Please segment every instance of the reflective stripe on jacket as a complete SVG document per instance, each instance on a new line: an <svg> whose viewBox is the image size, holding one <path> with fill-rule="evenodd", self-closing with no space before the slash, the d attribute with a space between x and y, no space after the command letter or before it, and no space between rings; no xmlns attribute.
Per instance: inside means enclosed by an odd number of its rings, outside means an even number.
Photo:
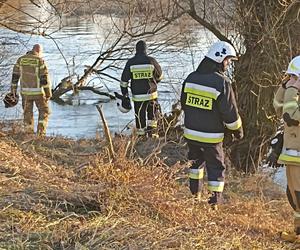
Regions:
<svg viewBox="0 0 300 250"><path fill-rule="evenodd" d="M46 95L47 97L51 97L51 89L47 66L42 58L40 58L38 54L30 50L26 55L20 57L14 66L13 71L12 84L11 88L15 91L17 90L18 82L20 79L21 95Z"/></svg>
<svg viewBox="0 0 300 250"><path fill-rule="evenodd" d="M189 140L204 143L218 143L223 141L224 135L225 127L230 130L237 130L242 129L242 122L238 112L234 94L229 80L221 74L216 72L209 74L200 74L197 70L196 72L191 73L183 83L181 95L181 103L184 113L184 124L185 128L184 133L184 137Z"/></svg>
<svg viewBox="0 0 300 250"><path fill-rule="evenodd" d="M283 149L281 154L279 158L279 163L290 164L295 164L300 166L300 126L288 126L285 122L284 127L284 140ZM280 87L275 96L275 100L272 104L281 103L281 110L279 109L276 111L280 114L288 113L292 119L296 120L300 122L300 114L299 105L300 103L299 98L299 94L297 89L289 87L286 90ZM279 94L280 91L280 96Z"/></svg>
<svg viewBox="0 0 300 250"><path fill-rule="evenodd" d="M145 101L157 99L157 84L162 78L162 71L160 66L156 60L145 53L137 53L134 57L128 60L124 69L122 73L120 84L121 90L123 95L128 95L128 87L130 82L130 86L133 98L132 97L133 101Z"/></svg>

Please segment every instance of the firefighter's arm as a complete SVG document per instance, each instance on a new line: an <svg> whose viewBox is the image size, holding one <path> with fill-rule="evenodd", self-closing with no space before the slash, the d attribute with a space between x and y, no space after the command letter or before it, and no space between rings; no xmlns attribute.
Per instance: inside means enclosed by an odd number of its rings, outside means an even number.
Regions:
<svg viewBox="0 0 300 250"><path fill-rule="evenodd" d="M157 61L153 58L151 58L151 61L154 66L153 78L155 79L156 83L158 83L162 80L163 76L162 70L161 67Z"/></svg>
<svg viewBox="0 0 300 250"><path fill-rule="evenodd" d="M181 95L180 100L181 104L181 108L184 110L185 105L186 101L186 93L184 92L185 86L186 81L184 81L182 85Z"/></svg>
<svg viewBox="0 0 300 250"><path fill-rule="evenodd" d="M299 123L300 121L300 113L298 101L299 99L298 93L299 91L297 88L292 86L293 87L288 87L285 92L284 98L283 111L283 117L285 121L290 118L292 122L294 121Z"/></svg>
<svg viewBox="0 0 300 250"><path fill-rule="evenodd" d="M50 99L52 97L51 82L49 77L48 68L45 62L41 58L40 69L40 83L43 88L45 93L45 97L48 99Z"/></svg>
<svg viewBox="0 0 300 250"><path fill-rule="evenodd" d="M122 96L128 96L128 90L129 82L131 78L130 67L129 60L126 64L121 76L120 86L122 94L124 95Z"/></svg>
<svg viewBox="0 0 300 250"><path fill-rule="evenodd" d="M273 100L273 106L277 115L281 117L282 115L284 99L285 90L287 90L282 86L280 86L277 91Z"/></svg>
<svg viewBox="0 0 300 250"><path fill-rule="evenodd" d="M218 108L220 112L225 126L227 130L231 133L238 139L242 139L244 135L243 131L242 122L242 121L238 112L238 110L236 102L234 93L230 83L226 81L224 83L224 89L223 93L220 94L218 98Z"/></svg>
<svg viewBox="0 0 300 250"><path fill-rule="evenodd" d="M13 68L12 78L11 83L11 93L12 93L16 95L18 86L18 82L20 78L20 60L19 58Z"/></svg>

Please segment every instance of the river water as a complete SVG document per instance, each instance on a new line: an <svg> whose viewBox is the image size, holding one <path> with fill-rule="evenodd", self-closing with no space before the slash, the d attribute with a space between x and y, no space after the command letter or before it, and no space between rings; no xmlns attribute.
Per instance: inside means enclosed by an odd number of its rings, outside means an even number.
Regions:
<svg viewBox="0 0 300 250"><path fill-rule="evenodd" d="M48 65L50 76L54 87L65 77L71 74L82 75L86 65L92 65L102 50L108 47L117 35L107 36L108 28L111 24L111 17L104 15L93 15L93 17L72 16L62 18L59 23L55 22L47 32L52 32L51 39L33 35L27 35L0 28L1 55L0 60L0 91L2 96L9 91L12 67L18 57L30 50L34 44L41 43L44 47L44 58ZM60 135L72 138L93 138L98 134L102 135L102 125L99 114L96 108L96 104L101 104L111 132L121 132L130 133L130 130L123 130L128 123L130 128L134 126L133 120L134 116L133 112L123 114L117 109L115 101L111 101L106 97L97 95L89 91L82 91L79 95L74 97L69 93L62 97L69 104L63 105L50 101L51 112L47 133L49 135ZM179 46L166 42L163 50L157 50L152 54L161 65L165 78L158 86L159 99L163 112L169 112L172 104L178 100L183 79L198 66L208 47L215 39L210 33L196 26L191 33L187 34L184 41ZM25 1L13 0L8 0L10 7L6 9L2 6L0 14L4 20L6 15L14 14L16 20L33 22L29 16L33 15L41 20L47 20L48 11L42 11ZM16 108L6 109L0 101L0 117L2 121L22 119L22 109L20 103ZM119 90L119 82L101 80L93 75L88 81L100 87L101 91L112 93ZM172 28L166 31L164 36L144 39L150 45L149 52L151 48L168 40L168 36L174 35ZM125 61L133 54L125 53L124 60L117 62L119 69L107 72L119 80ZM284 187L287 184L283 167L274 176L274 181ZM127 47L133 49L136 42L131 42ZM37 109L34 113L36 123L37 117Z"/></svg>
<svg viewBox="0 0 300 250"><path fill-rule="evenodd" d="M31 49L33 44L39 43L44 46L44 58L48 65L49 71L53 86L57 85L62 79L72 73L81 76L85 68L84 65L92 65L99 54L111 42L107 38L107 27L99 24L99 22L108 24L112 21L109 16L101 15L94 15L93 19L76 16L63 18L59 25L63 27L51 35L51 39L38 36L21 34L2 28L0 30L0 37L9 51L13 51L2 67L7 73L3 77L2 94L9 90L10 77L13 65L16 59ZM102 130L101 120L95 105L101 102L111 132L121 132L127 124L133 126L134 112L123 114L118 111L115 101L111 101L104 96L100 96L88 91L82 91L78 96L72 97L70 92L63 97L70 105L60 105L50 100L52 113L49 120L47 135L61 135L74 138L87 137L93 137ZM206 51L208 45L215 39L208 33L197 29L192 35L200 38L192 41L188 48L183 49L167 43L163 51L159 50L152 54L161 65L165 78L158 86L159 99L163 112L169 112L173 103L178 100L182 81L198 64ZM102 81L94 76L87 80L100 87L102 91L112 93L120 90L118 81ZM0 110L2 120L20 119L22 115L21 105L11 109L5 109L1 101ZM119 79L126 60L118 62L119 69L107 72ZM146 42L150 44L149 51L159 43L163 43L163 40L147 38ZM28 13L34 13L34 9L28 5L20 5ZM133 54L127 53L123 59L127 59ZM129 48L134 48L135 42L129 44ZM53 26L53 31L58 27ZM95 19L101 20L95 23ZM35 121L37 114L35 109ZM112 35L110 39L115 39Z"/></svg>

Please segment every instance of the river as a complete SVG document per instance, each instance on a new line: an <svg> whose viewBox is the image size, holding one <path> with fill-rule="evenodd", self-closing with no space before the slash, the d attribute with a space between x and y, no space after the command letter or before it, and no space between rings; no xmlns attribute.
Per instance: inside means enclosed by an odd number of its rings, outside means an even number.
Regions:
<svg viewBox="0 0 300 250"><path fill-rule="evenodd" d="M33 44L39 43L44 46L44 58L48 65L51 79L54 86L71 73L82 75L85 68L84 65L92 65L99 54L106 47L107 31L107 27L99 25L99 22L95 22L95 18L102 21L100 22L109 24L111 17L103 15L94 15L93 19L80 17L81 16L64 17L59 24L62 28L51 35L52 39L46 38L40 36L20 34L3 28L0 29L0 36L6 39L5 42L13 52L9 57L8 63L5 64L7 73L2 89L2 94L9 90L10 77L13 65L16 59L27 51L30 50ZM51 113L47 133L49 135L61 135L74 138L89 137L94 137L98 133L102 133L102 127L98 111L95 106L98 103L102 103L105 116L109 124L109 127L112 132L118 132L122 131L126 124L135 125L132 121L134 117L133 111L124 115L118 111L115 101L111 101L104 97L95 94L89 91L82 91L78 96L72 97L70 92L63 97L73 105L60 105L50 100ZM159 50L152 54L161 65L164 75L164 80L160 83L158 88L159 96L159 101L162 107L163 112L169 112L172 104L179 98L180 88L183 79L195 68L202 58L207 49L208 43L213 40L212 35L202 30L197 30L193 33L199 37L190 45L188 49L183 49L170 44L165 46L163 51ZM1 103L0 108L2 120L20 119L22 115L22 110L20 104L15 108L9 109L5 109ZM103 82L96 78L89 80L102 87L102 91L112 93L115 91L120 91L118 81L113 81ZM119 79L126 60L119 62L120 68L109 73ZM149 49L151 52L151 47L155 47L158 39L147 38L146 41L151 45ZM28 7L30 5L22 5L19 7L28 13L33 13L35 10ZM135 43L130 43L129 47L134 48ZM38 112L35 109L35 121ZM50 29L57 30L55 26ZM128 58L133 55L126 54ZM162 39L159 43L165 42ZM113 35L110 39L114 39Z"/></svg>
<svg viewBox="0 0 300 250"><path fill-rule="evenodd" d="M53 32L50 39L39 36L21 34L0 27L0 40L2 44L1 51L7 53L0 58L0 71L2 96L9 90L12 67L17 58L32 48L33 44L40 43L44 46L44 58L48 65L53 87L71 73L82 75L86 65L91 65L105 47L110 42L107 38L108 27L111 22L111 17L104 15L93 15L93 18L78 16L71 16L63 18L51 28ZM102 134L102 126L99 114L95 105L101 103L112 134L121 132L130 133L131 129L124 131L125 125L134 126L133 120L134 116L133 112L123 114L116 108L116 102L87 91L82 91L79 95L74 97L69 93L63 97L70 105L60 105L50 100L51 114L49 120L47 135L59 135L72 138L92 138ZM203 57L208 47L215 39L210 33L196 26L191 33L185 39L189 46L178 47L167 42L165 48L152 54L161 65L164 73L164 80L158 85L159 99L163 112L169 112L172 104L178 100L182 81L198 64ZM6 109L1 101L0 106L0 119L4 121L9 120L22 119L22 109L20 103L16 108ZM13 0L11 4L15 7L7 11L2 9L1 15L10 14L17 8L27 14L25 19L37 11L36 7L23 1ZM102 81L94 76L88 80L103 88L101 90L110 93L119 90L119 83L115 81ZM146 42L150 44L150 49L158 43L163 43L172 33L172 29L168 29L164 37L147 38ZM283 167L274 176L274 181L283 187L287 184ZM126 60L119 62L120 68L109 73L119 79ZM47 11L43 12L39 9L38 15L40 19L47 19ZM37 109L34 113L36 123L37 117ZM134 42L128 45L134 49ZM24 19L21 13L19 20ZM111 36L112 41L117 37ZM127 54L127 59L132 55ZM103 25L99 25L99 19Z"/></svg>

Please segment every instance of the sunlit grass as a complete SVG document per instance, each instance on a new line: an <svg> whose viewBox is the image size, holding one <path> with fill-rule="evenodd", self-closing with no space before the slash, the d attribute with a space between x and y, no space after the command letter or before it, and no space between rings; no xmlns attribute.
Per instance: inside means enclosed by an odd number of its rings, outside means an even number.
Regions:
<svg viewBox="0 0 300 250"><path fill-rule="evenodd" d="M116 137L114 141L117 156L115 160L109 158L104 142L100 140L81 140L77 141L58 137L40 139L35 137L15 132L0 139L0 247L7 249L297 249L297 246L280 241L278 234L279 230L292 229L292 213L282 189L277 186L265 176L258 174L245 177L230 176L225 191L226 203L214 212L206 203L207 193L203 193L202 199L196 200L190 195L185 174L187 167L184 159L172 165L166 164L167 150L174 150L173 146L167 147L165 142L154 147L157 152L152 152L151 161L148 156L139 159L137 146L143 147L147 142L137 142L129 138ZM184 150L184 146L178 146L176 150ZM185 152L178 152L179 157Z"/></svg>

